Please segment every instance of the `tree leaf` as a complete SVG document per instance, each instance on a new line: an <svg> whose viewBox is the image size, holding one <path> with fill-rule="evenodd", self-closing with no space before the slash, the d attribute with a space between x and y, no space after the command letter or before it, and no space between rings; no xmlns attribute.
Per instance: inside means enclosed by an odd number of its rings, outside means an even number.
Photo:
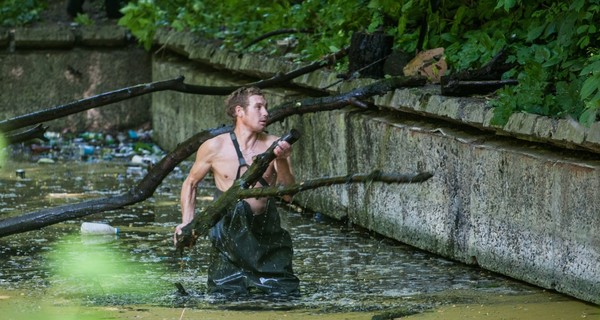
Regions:
<svg viewBox="0 0 600 320"><path fill-rule="evenodd" d="M587 127L588 127L593 123L594 123L598 114L600 107L596 106L597 107L592 107L586 108L579 118L579 122L583 125Z"/></svg>
<svg viewBox="0 0 600 320"><path fill-rule="evenodd" d="M600 73L597 73L592 75L592 76L585 80L582 86L580 94L581 99L584 100L590 96L594 91L599 90L600 86Z"/></svg>
<svg viewBox="0 0 600 320"><path fill-rule="evenodd" d="M529 28L526 39L527 42L531 42L539 38L545 29L546 27L546 25L540 25L540 26Z"/></svg>

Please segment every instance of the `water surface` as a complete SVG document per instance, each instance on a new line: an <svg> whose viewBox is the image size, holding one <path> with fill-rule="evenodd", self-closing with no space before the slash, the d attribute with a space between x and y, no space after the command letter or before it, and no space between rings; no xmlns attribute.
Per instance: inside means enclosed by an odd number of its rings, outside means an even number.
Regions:
<svg viewBox="0 0 600 320"><path fill-rule="evenodd" d="M542 305L536 316L553 320L557 310L566 311L575 317L600 317L597 307L477 268L457 263L369 233L365 230L327 219L296 207L280 206L283 226L289 230L294 240L294 269L301 281L301 296L286 299L269 298L259 294L233 300L205 295L209 242L203 238L182 257L177 256L171 241L173 228L180 221L179 200L180 186L191 164L187 162L168 176L150 199L128 207L50 226L41 230L0 238L0 311L15 319L26 319L31 312L57 319L74 319L125 318L141 315L148 319L195 318L201 310L215 319L240 316L264 319L309 319L314 316L347 319L391 318L425 311L416 317L452 318L452 310L475 310L464 306L487 306L486 313L505 315L515 312L517 305ZM40 164L24 161L6 163L0 173L0 219L47 207L57 206L122 193L142 178L143 170L131 170L124 161L73 161L65 159L52 164ZM120 236L89 237L80 234L79 228L82 221L106 222L121 229ZM198 207L206 206L212 199L213 189L206 183L199 187ZM178 292L175 283L180 283L188 294L184 296ZM17 177L16 169L25 170L25 178ZM469 314L458 312L457 319Z"/></svg>

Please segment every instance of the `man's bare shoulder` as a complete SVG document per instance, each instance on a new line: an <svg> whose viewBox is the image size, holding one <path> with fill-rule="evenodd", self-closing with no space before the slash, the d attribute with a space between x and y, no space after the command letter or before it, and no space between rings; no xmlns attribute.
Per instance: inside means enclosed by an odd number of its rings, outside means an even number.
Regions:
<svg viewBox="0 0 600 320"><path fill-rule="evenodd" d="M222 148L224 144L227 140L225 139L228 139L229 135L228 133L224 133L207 140L200 146L199 151L200 152L206 154L211 154L218 153Z"/></svg>

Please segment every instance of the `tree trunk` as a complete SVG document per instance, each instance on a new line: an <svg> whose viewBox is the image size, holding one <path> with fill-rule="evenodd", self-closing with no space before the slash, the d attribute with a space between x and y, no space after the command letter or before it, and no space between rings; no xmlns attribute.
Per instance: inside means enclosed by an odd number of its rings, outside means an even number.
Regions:
<svg viewBox="0 0 600 320"><path fill-rule="evenodd" d="M349 52L349 76L358 73L361 77L378 78L384 78L384 64L385 58L392 52L393 38L381 32L370 33L359 32L355 32L352 36Z"/></svg>

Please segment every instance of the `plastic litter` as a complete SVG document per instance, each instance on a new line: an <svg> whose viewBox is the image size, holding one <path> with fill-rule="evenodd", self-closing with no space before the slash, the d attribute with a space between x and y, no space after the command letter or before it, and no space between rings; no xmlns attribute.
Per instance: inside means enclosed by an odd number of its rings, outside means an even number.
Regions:
<svg viewBox="0 0 600 320"><path fill-rule="evenodd" d="M119 228L116 228L104 223L98 223L84 222L81 226L81 234L96 235L105 235L109 234L118 235L119 233Z"/></svg>

